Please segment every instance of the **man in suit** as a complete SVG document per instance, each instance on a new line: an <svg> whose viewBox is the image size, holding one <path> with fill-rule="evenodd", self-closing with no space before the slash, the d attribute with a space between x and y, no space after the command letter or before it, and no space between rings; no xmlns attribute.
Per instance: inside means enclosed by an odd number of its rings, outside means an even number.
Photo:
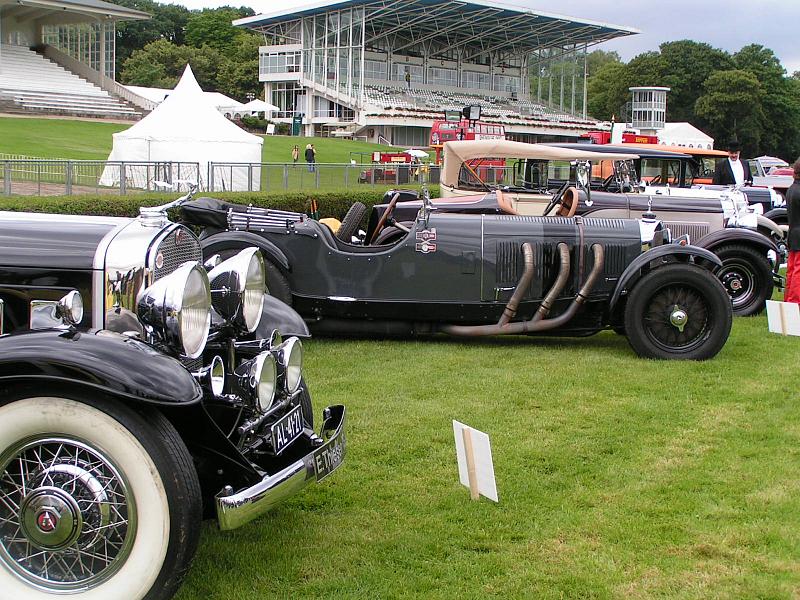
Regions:
<svg viewBox="0 0 800 600"><path fill-rule="evenodd" d="M794 163L793 170L794 182L788 189L786 195L786 201L788 212L789 227L788 238L788 248L789 252L787 268L787 278L784 298L786 302L800 303L800 158Z"/></svg>
<svg viewBox="0 0 800 600"><path fill-rule="evenodd" d="M741 144L736 140L732 140L727 144L728 158L717 161L712 182L715 185L735 185L739 186L752 183L752 176L748 164L740 160Z"/></svg>

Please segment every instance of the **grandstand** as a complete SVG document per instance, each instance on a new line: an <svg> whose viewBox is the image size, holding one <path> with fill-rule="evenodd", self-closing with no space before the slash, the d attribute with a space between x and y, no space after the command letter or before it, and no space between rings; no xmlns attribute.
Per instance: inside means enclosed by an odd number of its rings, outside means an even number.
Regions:
<svg viewBox="0 0 800 600"><path fill-rule="evenodd" d="M264 83L267 100L281 109L275 116L286 123L301 120L306 135L349 134L375 142L386 141L395 145L427 145L431 124L446 111L480 104L484 122L502 124L510 137L531 141L572 140L597 125L586 113L586 55L590 47L608 40L637 33L634 29L578 19L490 2L472 2L461 0L341 0L239 19L234 24L263 34L266 44L260 48L259 79Z"/></svg>
<svg viewBox="0 0 800 600"><path fill-rule="evenodd" d="M123 119L136 119L155 104L131 92L115 82L114 63L115 23L122 20L147 19L148 14L99 0L0 0L0 112L65 115Z"/></svg>

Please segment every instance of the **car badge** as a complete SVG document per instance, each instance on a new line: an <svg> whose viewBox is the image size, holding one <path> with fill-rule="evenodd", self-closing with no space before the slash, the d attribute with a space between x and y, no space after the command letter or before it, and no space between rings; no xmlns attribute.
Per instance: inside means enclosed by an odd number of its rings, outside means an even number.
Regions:
<svg viewBox="0 0 800 600"><path fill-rule="evenodd" d="M176 244L180 244L183 240L184 236L184 233L182 229L177 229L175 233L175 242Z"/></svg>
<svg viewBox="0 0 800 600"><path fill-rule="evenodd" d="M155 260L155 264L156 268L160 269L163 268L164 264L164 256L162 252L158 252L158 253Z"/></svg>
<svg viewBox="0 0 800 600"><path fill-rule="evenodd" d="M430 229L426 229L416 232L416 239L424 242L435 241L437 238L437 232L435 228Z"/></svg>
<svg viewBox="0 0 800 600"><path fill-rule="evenodd" d="M56 529L58 522L58 516L49 510L45 510L38 515L37 520L37 527L44 533L51 533Z"/></svg>
<svg viewBox="0 0 800 600"><path fill-rule="evenodd" d="M424 242L416 244L416 251L425 254L431 253L436 251L437 247L437 243L427 242Z"/></svg>

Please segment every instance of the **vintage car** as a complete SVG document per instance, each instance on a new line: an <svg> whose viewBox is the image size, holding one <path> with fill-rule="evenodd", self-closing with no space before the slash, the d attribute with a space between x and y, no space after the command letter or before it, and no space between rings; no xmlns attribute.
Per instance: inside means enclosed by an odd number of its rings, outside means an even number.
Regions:
<svg viewBox="0 0 800 600"><path fill-rule="evenodd" d="M669 243L668 234L656 220L606 220L568 216L471 215L436 211L428 198L402 235L382 236L397 202L397 196L363 243L352 243L304 214L236 205L205 197L182 206L183 221L203 228L200 238L206 256L231 254L249 246L259 246L266 261L272 292L299 312L317 334L422 336L437 333L468 337L511 334L585 336L610 328L626 334L633 349L642 357L670 359L709 359L717 354L728 338L732 315L730 299L712 272L722 264L708 249Z"/></svg>
<svg viewBox="0 0 800 600"><path fill-rule="evenodd" d="M780 249L772 239L758 231L762 226L778 237L783 235L781 228L751 209L742 193L734 189L710 193L701 189L683 189L660 186L640 186L630 159L638 156L625 152L583 150L589 145L567 148L507 141L468 141L446 143L440 185L441 199L433 201L436 208L450 212L488 213L531 216L548 215L557 210L567 216L579 215L597 218L636 218L647 212L654 212L675 237L685 236L695 245L713 251L724 262L717 274L733 300L734 314L742 316L762 312L776 285L783 285L778 273ZM576 190L577 166L585 161L617 161L617 170L613 173L615 192L592 190L587 182L582 193ZM508 185L488 186L477 177L478 162L484 157L505 158L511 163L507 168L518 176L508 179ZM421 205L416 191L399 191L402 203L392 211L394 219L399 222L410 221ZM395 190L386 193L386 203L374 207L370 222L376 224ZM604 181L603 186L610 187L611 181Z"/></svg>
<svg viewBox="0 0 800 600"><path fill-rule="evenodd" d="M188 569L197 546L202 516L215 514L221 529L237 528L312 482L322 480L342 463L345 446L345 407L326 407L320 433L315 433L310 395L303 378L302 343L298 337L282 337L272 326L283 322L300 333L308 332L292 309L266 295L264 263L259 249L243 247L225 260L215 257L203 265L199 239L185 226L169 222L163 209L146 209L135 219L0 212L0 357L0 595L4 598L171 599Z"/></svg>

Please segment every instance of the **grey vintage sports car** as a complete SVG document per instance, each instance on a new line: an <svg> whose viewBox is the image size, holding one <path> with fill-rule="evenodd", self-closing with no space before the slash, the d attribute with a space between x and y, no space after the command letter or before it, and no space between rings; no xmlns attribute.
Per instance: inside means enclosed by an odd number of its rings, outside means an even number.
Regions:
<svg viewBox="0 0 800 600"><path fill-rule="evenodd" d="M465 337L506 334L587 336L611 327L627 335L631 345L641 357L673 359L706 359L717 355L729 335L732 315L730 299L712 272L722 264L708 249L670 243L669 234L656 219L638 220L481 214L477 215L437 212L427 198L412 223L404 231L389 222L397 202L397 196L369 233L368 242L358 243L303 214L236 205L205 197L182 205L183 221L204 228L200 237L205 256L232 254L247 246L259 246L265 260L271 292L297 309L315 333L333 334L421 335L440 332Z"/></svg>

